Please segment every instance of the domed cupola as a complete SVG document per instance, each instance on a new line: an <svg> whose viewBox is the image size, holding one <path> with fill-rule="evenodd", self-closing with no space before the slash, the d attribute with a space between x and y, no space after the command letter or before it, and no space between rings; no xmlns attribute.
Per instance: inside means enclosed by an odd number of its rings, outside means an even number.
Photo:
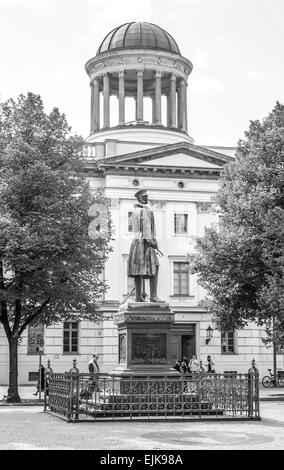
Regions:
<svg viewBox="0 0 284 470"><path fill-rule="evenodd" d="M181 55L178 45L171 35L163 29L155 24L143 22L130 22L117 27L107 34L98 49L96 55L86 63L85 68L90 78L91 92L91 134L103 132L114 135L114 130L123 135L123 129L133 129L133 135L146 127L154 139L158 129L160 133L163 129L165 134L183 133L185 140L191 139L187 133L187 79L192 70L192 63ZM126 98L134 99L135 107L131 121L125 122L125 106ZM152 100L151 120L145 120L145 97ZM111 109L110 95L118 98L118 109ZM112 122L110 126L110 116Z"/></svg>
<svg viewBox="0 0 284 470"><path fill-rule="evenodd" d="M176 42L170 34L155 24L143 22L132 22L130 23L126 23L112 30L105 38L98 49L97 54L98 55L105 52L124 49L150 49L166 51L180 55L180 51Z"/></svg>

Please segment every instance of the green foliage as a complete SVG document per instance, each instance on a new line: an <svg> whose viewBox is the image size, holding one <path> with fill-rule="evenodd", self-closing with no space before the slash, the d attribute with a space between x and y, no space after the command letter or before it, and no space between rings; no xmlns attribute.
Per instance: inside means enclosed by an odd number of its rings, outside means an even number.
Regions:
<svg viewBox="0 0 284 470"><path fill-rule="evenodd" d="M47 325L76 317L84 319L96 320L98 316L96 302L103 293L106 287L101 275L109 250L108 245L109 238L93 240L88 235L89 219L88 208L96 201L101 204L107 203L99 192L92 196L87 182L83 176L83 163L81 153L84 142L81 137L70 135L70 130L64 114L60 114L56 108L49 114L45 113L41 97L28 92L27 96L22 95L15 101L11 99L0 105L0 307L0 319L8 336L20 336L30 321L43 322Z"/></svg>
<svg viewBox="0 0 284 470"><path fill-rule="evenodd" d="M222 219L222 230L211 228L206 230L205 237L197 239L197 254L191 267L192 272L198 274L200 284L207 290L208 296L205 302L206 307L213 316L216 327L226 330L245 326L251 320L261 325L274 317L280 330L284 325L284 171L284 106L277 102L273 110L263 122L251 121L249 129L245 134L245 139L239 141L235 160L225 166L221 176L220 187L216 197L216 206Z"/></svg>

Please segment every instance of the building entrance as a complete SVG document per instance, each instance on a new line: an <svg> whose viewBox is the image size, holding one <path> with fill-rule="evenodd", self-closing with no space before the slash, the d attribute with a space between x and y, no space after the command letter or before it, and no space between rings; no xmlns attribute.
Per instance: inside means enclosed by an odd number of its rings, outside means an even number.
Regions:
<svg viewBox="0 0 284 470"><path fill-rule="evenodd" d="M191 357L196 354L195 349L195 335L193 334L189 334L191 335L182 335L181 338L181 356L183 357L187 357L187 358L189 361Z"/></svg>
<svg viewBox="0 0 284 470"><path fill-rule="evenodd" d="M175 324L172 328L172 360L174 364L176 360L182 360L182 357L186 356L189 361L192 355L196 355L196 337L195 339L196 333L195 324Z"/></svg>

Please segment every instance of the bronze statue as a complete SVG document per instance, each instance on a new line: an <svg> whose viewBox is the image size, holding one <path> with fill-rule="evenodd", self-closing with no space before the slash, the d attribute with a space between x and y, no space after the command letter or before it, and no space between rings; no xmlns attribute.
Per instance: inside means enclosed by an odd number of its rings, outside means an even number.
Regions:
<svg viewBox="0 0 284 470"><path fill-rule="evenodd" d="M150 279L150 302L162 302L157 296L157 286L159 267L157 252L161 253L157 245L154 215L152 210L148 204L148 195L146 190L143 189L138 191L135 195L138 202L134 205L133 220L133 231L134 237L131 246L128 261L128 276L135 278L136 302L141 302L145 301L142 294L142 287L143 279Z"/></svg>

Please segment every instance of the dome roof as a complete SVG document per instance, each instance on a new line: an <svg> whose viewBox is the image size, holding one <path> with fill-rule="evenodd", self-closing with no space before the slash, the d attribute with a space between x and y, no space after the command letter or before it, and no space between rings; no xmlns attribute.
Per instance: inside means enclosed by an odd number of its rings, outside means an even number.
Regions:
<svg viewBox="0 0 284 470"><path fill-rule="evenodd" d="M170 34L155 24L144 22L129 22L131 23L126 23L114 29L105 37L97 51L97 55L106 52L119 49L154 49L166 51L180 55L180 51L176 42Z"/></svg>

